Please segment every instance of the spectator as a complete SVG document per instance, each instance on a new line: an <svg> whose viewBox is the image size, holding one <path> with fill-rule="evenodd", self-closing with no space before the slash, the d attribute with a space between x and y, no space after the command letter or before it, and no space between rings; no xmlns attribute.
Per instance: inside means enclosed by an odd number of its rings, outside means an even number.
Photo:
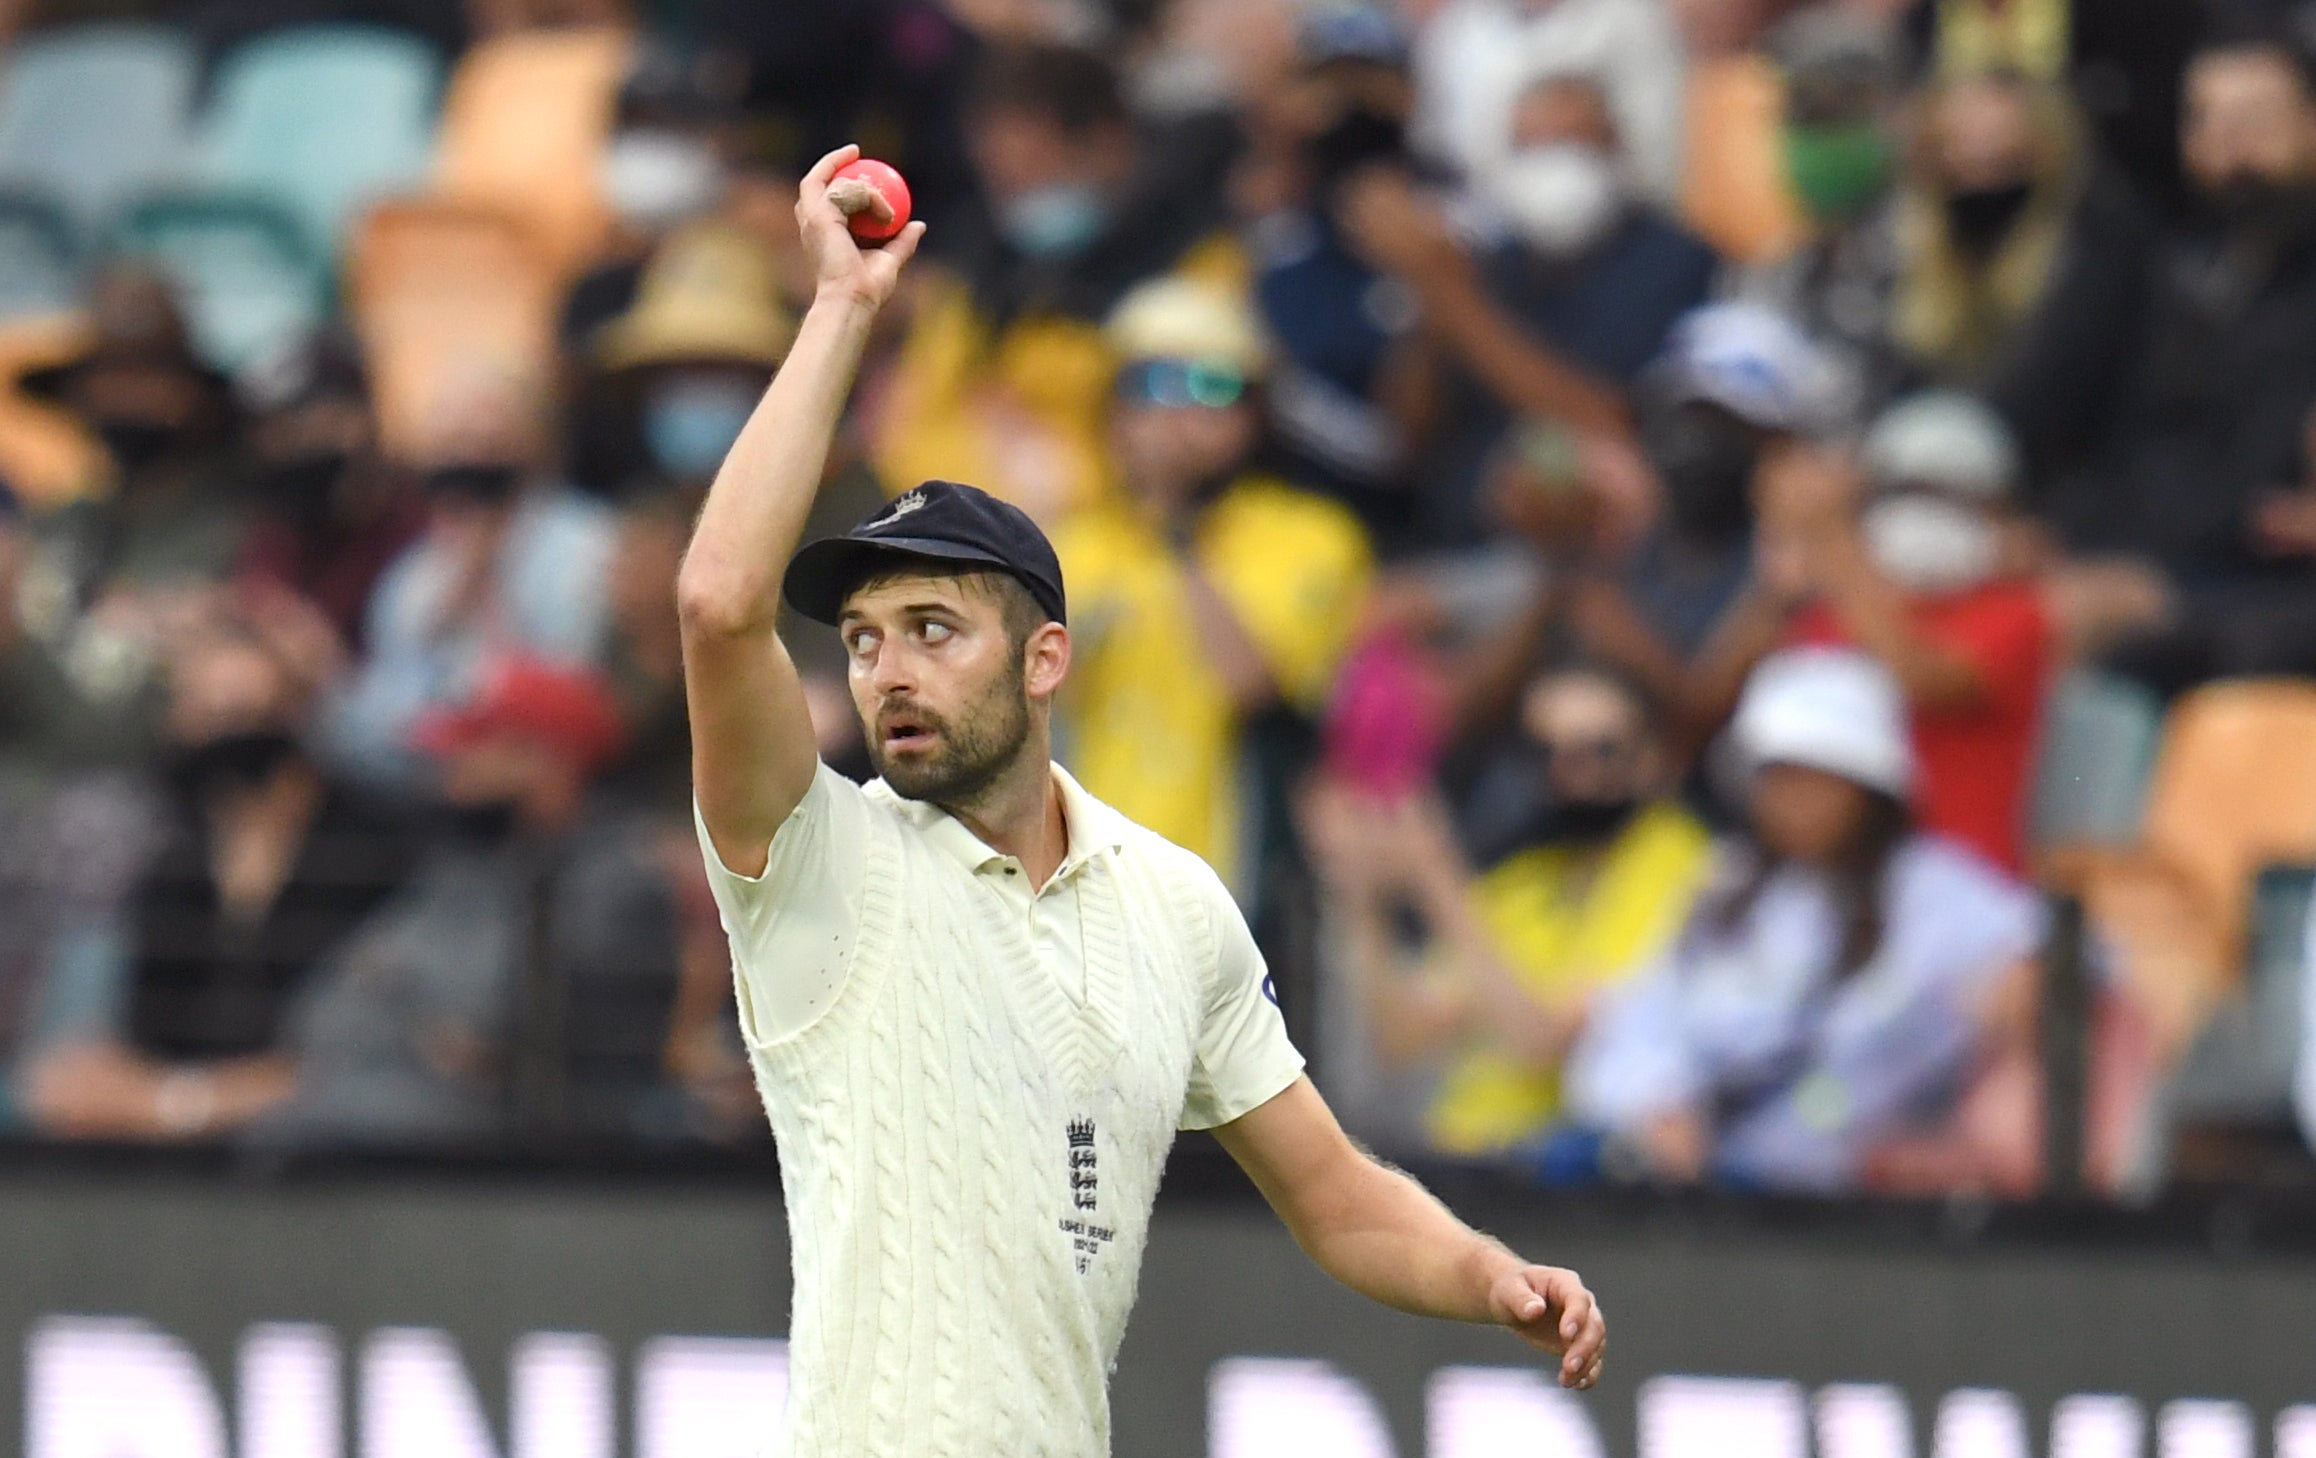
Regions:
<svg viewBox="0 0 2316 1458"><path fill-rule="evenodd" d="M1642 618L1675 654L1686 660L1700 651L1749 578L1756 512L1754 483L1760 462L1777 448L1815 436L1846 413L1852 385L1831 357L1784 316L1756 304L1709 305L1682 320L1643 390L1642 440L1663 486L1664 526L1647 540L1619 574ZM1729 709L1725 700L1706 710L1713 724Z"/></svg>
<svg viewBox="0 0 2316 1458"><path fill-rule="evenodd" d="M645 468L633 402L612 378L593 368L595 337L605 326L634 307L647 265L671 234L706 217L737 219L785 191L737 170L745 62L724 52L688 50L646 38L636 49L601 159L598 184L611 216L610 234L590 265L573 280L563 298L557 332L566 368L564 386L572 403L564 421L566 466L573 483L603 495L614 494ZM789 200L779 197L777 211L785 221Z"/></svg>
<svg viewBox="0 0 2316 1458"><path fill-rule="evenodd" d="M427 764L410 749L412 731L427 711L459 704L472 692L487 658L516 652L565 665L592 663L602 651L608 609L604 575L615 538L609 510L557 483L545 470L543 405L530 381L472 375L447 384L435 458L423 467L429 519L424 536L395 562L378 586L368 612L369 655L330 711L330 750L362 783L407 790L425 781Z"/></svg>
<svg viewBox="0 0 2316 1458"><path fill-rule="evenodd" d="M1559 1069L1597 994L1658 956L1682 922L1706 860L1707 834L1689 814L1665 798L1668 762L1640 694L1616 674L1580 667L1547 672L1527 692L1519 727L1536 782L1522 787L1530 816L1512 844L1474 875L1433 801L1363 805L1328 786L1307 805L1306 835L1347 923L1352 982L1386 1063L1441 1062L1445 1072L1426 1119L1430 1144L1461 1156L1497 1153L1534 1141L1558 1111ZM1424 925L1420 946L1403 950L1392 914L1404 900Z"/></svg>
<svg viewBox="0 0 2316 1458"><path fill-rule="evenodd" d="M2256 32L2208 41L2189 66L2182 156L2201 203L2199 216L2165 243L2150 297L2141 307L2144 333L2101 431L2106 447L2058 494L2058 516L2069 543L2082 551L2123 553L2162 571L2180 600L2179 629L2141 647L2127 665L2167 690L2216 672L2257 673L2307 667L2308 559L2291 526L2299 495L2278 490L2299 471L2304 422L2316 393L2316 91L2304 57L2284 40Z"/></svg>
<svg viewBox="0 0 2316 1458"><path fill-rule="evenodd" d="M1445 212L1427 205L1403 174L1379 168L1362 178L1349 201L1352 235L1369 260L1403 278L1421 301L1426 325L1456 368L1427 477L1427 516L1443 544L1464 544L1478 532L1472 504L1481 460L1511 415L1559 418L1584 431L1620 432L1629 425L1627 390L1662 349L1675 320L1704 301L1717 263L1708 248L1637 200L1600 81L1552 71L1520 93L1510 119L1507 150L1473 183L1499 219L1476 250L1458 246Z"/></svg>
<svg viewBox="0 0 2316 1458"><path fill-rule="evenodd" d="M1409 524L1404 399L1413 371L1414 296L1364 262L1346 238L1341 205L1349 178L1369 165L1407 163L1406 124L1412 93L1406 70L1406 40L1395 19L1378 8L1314 10L1304 22L1300 39L1302 67L1269 97L1254 98L1249 117L1254 140L1233 181L1242 211L1252 214L1253 293L1276 349L1265 391L1282 459L1295 478L1343 498L1383 540L1404 535Z"/></svg>
<svg viewBox="0 0 2316 1458"><path fill-rule="evenodd" d="M560 331L567 347L581 348L596 330L633 306L645 264L672 231L712 213L725 202L731 180L732 131L739 120L738 94L746 78L741 68L714 54L693 54L648 40L638 47L619 95L611 133L601 155L598 183L615 222L598 262L575 282L565 302Z"/></svg>
<svg viewBox="0 0 2316 1458"><path fill-rule="evenodd" d="M590 673L510 655L487 664L472 698L459 707L431 710L413 729L414 744L437 763L441 820L405 889L354 932L300 1006L293 1030L298 1098L254 1133L270 1143L480 1141L503 1135L517 1111L512 1096L519 1082L537 1100L569 1085L560 1061L566 1051L566 967L549 959L561 944L535 934L542 907L562 911L547 880L548 848L578 822L590 776L621 748L625 730L607 687ZM518 1111L542 1123L571 1112L567 1106ZM656 1039L665 1022L656 1010L639 1019Z"/></svg>
<svg viewBox="0 0 2316 1458"><path fill-rule="evenodd" d="M689 224L671 235L651 258L634 305L595 334L596 359L634 404L645 467L659 482L701 496L760 398L794 333L794 323L781 301L773 257L754 233L729 223L708 221Z"/></svg>
<svg viewBox="0 0 2316 1458"><path fill-rule="evenodd" d="M1561 1138L1545 1158L1548 1172L1580 1171L1594 1161L1679 1183L1706 1178L1742 1186L1834 1191L1853 1188L1874 1144L1935 1118L1976 1060L1978 1031L2002 984L2038 943L2040 904L1980 861L1914 829L1909 811L1913 774L1899 686L1868 658L1838 650L1809 649L1767 661L1749 684L1732 733L1747 782L1748 833L1725 852L1690 923L1662 962L1609 994L1572 1053L1565 1087L1573 1121L1607 1136L1597 1157L1582 1138Z"/></svg>
<svg viewBox="0 0 2316 1458"><path fill-rule="evenodd" d="M1613 130L1625 140L1635 184L1651 199L1668 206L1678 195L1682 171L1685 51L1667 8L1657 0L1451 0L1432 16L1418 38L1414 67L1418 86L1417 137L1428 154L1471 177L1483 176L1505 159L1508 119L1539 66L1580 70L1599 77Z"/></svg>
<svg viewBox="0 0 2316 1458"><path fill-rule="evenodd" d="M2026 425L2111 393L2144 276L2150 228L2134 198L2090 155L2079 118L2057 90L2007 73L1959 77L1937 84L1921 102L1922 133L1912 152L1897 221L1901 266L1890 326L1916 376L1992 394ZM2047 463L2052 450L2037 432L2027 438L2037 460Z"/></svg>
<svg viewBox="0 0 2316 1458"><path fill-rule="evenodd" d="M365 646L363 617L380 577L423 528L423 509L403 474L391 468L380 455L364 365L351 339L324 334L299 341L256 366L239 384L250 413L250 465L257 517L242 553L240 572L244 585L267 585L303 598L322 614L344 647L358 652Z"/></svg>
<svg viewBox="0 0 2316 1458"><path fill-rule="evenodd" d="M1876 424L1864 447L1864 480L1839 455L1788 449L1764 465L1759 490L1763 513L1759 574L1743 602L1723 621L1699 668L1707 690L1739 682L1761 656L1782 643L1855 645L1878 660L1905 692L1918 767L1917 811L1924 829L1952 838L2016 875L2023 867L2027 799L2044 704L2055 667L2052 623L2012 528L2018 458L1998 418L1970 397L1926 393L1893 406Z"/></svg>
<svg viewBox="0 0 2316 1458"><path fill-rule="evenodd" d="M1312 712L1328 691L1367 586L1371 552L1356 520L1343 507L1249 470L1261 423L1262 346L1251 312L1233 296L1184 280L1160 280L1130 293L1110 322L1108 338L1120 361L1109 422L1123 494L1061 523L1054 542L1073 592L1074 663L1060 725L1075 770L1090 791L1132 818L1208 859L1245 895L1249 856L1240 834L1246 807L1236 797L1243 726L1275 705Z"/></svg>
<svg viewBox="0 0 2316 1458"><path fill-rule="evenodd" d="M2273 13L2287 11L2290 0L2254 0L2254 5L2177 3L2167 0L1942 0L1913 10L1913 29L1941 76L1967 76L2002 70L2048 84L2069 83L2088 112L2103 153L2113 158L2135 187L2172 211L2181 199L2178 148L2182 72L2187 58L2215 14L2261 8Z"/></svg>
<svg viewBox="0 0 2316 1458"><path fill-rule="evenodd" d="M310 694L293 661L254 623L224 619L207 623L179 648L173 660L167 728L169 808L163 844L129 903L127 924L111 940L117 956L102 972L118 1015L108 1028L82 1030L33 1056L25 1074L25 1106L36 1128L73 1137L176 1139L212 1136L242 1127L290 1098L296 1079L287 1037L292 1005L309 987L322 961L401 880L408 867L409 840L393 819L323 772L299 743Z"/></svg>
<svg viewBox="0 0 2316 1458"><path fill-rule="evenodd" d="M1785 257L1744 269L1733 280L1736 295L1782 312L1833 354L1859 387L1850 420L1874 409L1903 380L1903 363L1892 343L1890 324L1900 263L1894 201L1901 60L1896 39L1886 25L1836 4L1818 4L1796 12L1773 31L1770 48L1787 75L1781 147L1787 177L1811 230L1807 242Z"/></svg>
<svg viewBox="0 0 2316 1458"><path fill-rule="evenodd" d="M65 510L51 525L74 606L97 605L132 637L150 637L175 604L225 579L238 557L247 527L246 507L230 484L236 413L229 383L195 356L172 289L157 275L124 267L105 271L91 288L92 336L78 356L23 376L20 391L73 413L103 443L114 472L108 491Z"/></svg>
<svg viewBox="0 0 2316 1458"><path fill-rule="evenodd" d="M1480 611L1464 604L1460 615L1480 624L1446 660L1447 719L1466 745L1501 728L1522 685L1540 666L1572 652L1616 666L1665 703L1675 759L1681 761L1725 719L1738 678L1721 687L1692 669L1721 624L1744 603L1752 575L1755 476L1759 460L1821 426L1844 394L1826 357L1783 318L1753 304L1721 304L1685 317L1639 391L1643 456L1613 434L1583 435L1543 421L1517 426L1492 456L1484 477L1484 508L1524 561L1524 581ZM1471 772L1478 788L1459 798L1466 828L1484 836L1502 808L1488 789L1487 763L1450 760L1451 779ZM1478 596L1470 585L1435 578L1418 595L1454 617L1456 599ZM1455 577L1478 576L1468 564Z"/></svg>
<svg viewBox="0 0 2316 1458"><path fill-rule="evenodd" d="M1106 488L1103 394L1113 369L1101 341L1100 323L1135 284L1174 272L1234 284L1243 280L1243 259L1218 227L1223 220L1221 175L1178 176L1179 162L1142 143L1109 63L1093 53L1049 44L993 51L976 80L964 122L992 222L986 232L947 249L955 270L924 274L872 437L872 460L888 483L950 477L982 482L1045 519L1099 497Z"/></svg>

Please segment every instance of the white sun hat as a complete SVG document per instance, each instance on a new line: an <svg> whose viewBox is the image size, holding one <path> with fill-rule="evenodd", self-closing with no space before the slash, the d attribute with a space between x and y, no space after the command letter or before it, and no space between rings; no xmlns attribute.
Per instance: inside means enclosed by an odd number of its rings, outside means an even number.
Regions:
<svg viewBox="0 0 2316 1458"><path fill-rule="evenodd" d="M1770 764L1793 764L1821 770L1900 799L1908 799L1915 773L1905 701L1896 679L1876 660L1855 650L1819 647L1788 650L1764 660L1747 680L1730 732L1739 767L1748 775Z"/></svg>

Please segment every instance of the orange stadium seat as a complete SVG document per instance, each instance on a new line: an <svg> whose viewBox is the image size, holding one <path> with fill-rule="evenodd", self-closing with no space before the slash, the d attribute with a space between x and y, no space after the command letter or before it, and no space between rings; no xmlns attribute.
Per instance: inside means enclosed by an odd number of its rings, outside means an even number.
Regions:
<svg viewBox="0 0 2316 1458"><path fill-rule="evenodd" d="M2137 844L2126 851L2090 853L2065 878L2079 883L2095 925L2114 948L2134 993L2149 1014L2159 1047L2166 1056L2179 1051L2238 978L2256 877L2268 864L2316 861L2316 683L2287 680L2250 680L2211 685L2182 699L2167 723Z"/></svg>
<svg viewBox="0 0 2316 1458"><path fill-rule="evenodd" d="M609 217L597 183L598 161L613 123L617 96L628 67L632 37L622 28L524 30L480 42L459 64L451 80L442 114L435 189L448 199L489 203L512 210L537 232L546 255L560 274L583 264L601 243Z"/></svg>
<svg viewBox="0 0 2316 1458"><path fill-rule="evenodd" d="M102 483L107 467L101 446L64 411L20 394L15 387L22 375L72 357L86 347L89 326L77 315L13 322L0 329L0 480L6 480L28 503L41 508L59 505Z"/></svg>
<svg viewBox="0 0 2316 1458"><path fill-rule="evenodd" d="M350 250L347 272L350 312L370 358L382 436L389 451L406 459L429 459L426 421L442 382L486 369L530 380L551 378L559 282L533 232L506 210L436 198L383 203L366 217Z"/></svg>

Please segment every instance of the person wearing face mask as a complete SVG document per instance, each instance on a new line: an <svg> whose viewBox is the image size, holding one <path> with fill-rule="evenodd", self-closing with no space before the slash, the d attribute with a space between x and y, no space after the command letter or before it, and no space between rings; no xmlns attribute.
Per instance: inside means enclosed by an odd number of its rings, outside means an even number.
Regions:
<svg viewBox="0 0 2316 1458"><path fill-rule="evenodd" d="M1474 180L1469 239L1459 238L1455 212L1425 199L1405 175L1380 168L1357 180L1348 208L1353 240L1370 262L1400 277L1416 297L1443 364L1441 399L1422 458L1426 524L1435 546L1468 546L1483 534L1476 499L1483 459L1511 417L1557 418L1582 431L1621 434L1630 430L1630 390L1661 351L1676 320L1705 301L1719 263L1710 249L1638 199L1627 178L1622 146L1599 78L1548 70L1519 94L1506 153Z"/></svg>
<svg viewBox="0 0 2316 1458"><path fill-rule="evenodd" d="M1891 337L1890 320L1899 267L1894 190L1899 152L1896 132L1902 68L1899 42L1889 26L1831 0L1822 0L1788 16L1770 35L1768 49L1785 77L1778 145L1785 180L1805 220L1805 237L1790 252L1734 271L1724 292L1780 311L1839 357L1861 384L1857 405L1867 412L1902 384L1906 366Z"/></svg>
<svg viewBox="0 0 2316 1458"><path fill-rule="evenodd" d="M2028 574L2012 515L2019 465L2015 444L1997 416L1972 397L1932 392L1901 400L1874 423L1855 467L1833 452L1794 447L1765 461L1762 479L1762 590L1785 601L1789 616L1776 641L1788 644L1853 646L1876 659L1904 691L1919 776L1915 810L1923 827L1949 837L2011 873L2023 870L2027 799L2043 709L2057 664L2052 622L2038 581ZM1734 653L1737 634L1725 634L1717 647Z"/></svg>
<svg viewBox="0 0 2316 1458"><path fill-rule="evenodd" d="M780 299L775 261L756 234L727 223L703 220L678 229L652 255L633 306L598 331L592 341L597 362L632 395L643 460L651 476L679 490L703 493L786 351L795 327Z"/></svg>
<svg viewBox="0 0 2316 1458"><path fill-rule="evenodd" d="M235 486L232 456L238 422L231 383L196 355L173 289L164 277L140 268L119 265L103 272L91 283L87 345L72 357L22 376L20 393L70 412L103 445L110 480L92 483L86 496L46 526L70 577L76 606L112 597L117 607L131 607L178 590L215 584L229 574L250 526L247 504Z"/></svg>
<svg viewBox="0 0 2316 1458"><path fill-rule="evenodd" d="M2175 600L2177 624L2225 641L2270 615L2292 612L2307 598L2306 563L2266 528L2272 492L2299 473L2303 419L2316 388L2316 63L2292 34L2256 27L2214 32L2188 63L2181 150L2197 198L2194 214L2163 239L2117 384L2103 399L2080 401L2077 424L2093 445L2054 486L2052 512L2064 543L2078 554L2120 557L2160 573ZM2169 693L2218 666L2134 649L2129 667ZM2261 671L2241 659L2228 667Z"/></svg>
<svg viewBox="0 0 2316 1458"><path fill-rule="evenodd" d="M164 768L166 803L160 846L129 899L117 935L88 943L117 957L91 976L117 983L117 1023L72 1028L28 1059L22 1078L24 1109L36 1129L57 1136L168 1141L219 1137L245 1126L290 1099L297 1084L287 1028L321 963L402 883L413 857L407 825L321 769L301 740L312 686L260 623L231 617L207 621L178 645L170 664Z"/></svg>
<svg viewBox="0 0 2316 1458"><path fill-rule="evenodd" d="M1709 839L1702 825L1668 796L1668 763L1652 710L1638 689L1614 671L1581 665L1545 671L1522 696L1516 731L1529 766L1531 812L1517 834L1484 868L1473 870L1434 801L1373 803L1338 785L1320 783L1302 804L1305 834L1342 927L1347 974L1382 1064L1436 1067L1437 1083L1422 1121L1426 1142L1437 1151L1468 1156L1501 1154L1537 1139L1559 1112L1559 1069L1598 995L1662 953L1685 918L1707 862ZM1409 949L1392 923L1400 907L1411 908L1423 931Z"/></svg>
<svg viewBox="0 0 2316 1458"><path fill-rule="evenodd" d="M1182 280L1158 280L1129 293L1107 328L1118 359L1109 424L1121 489L1114 500L1067 517L1053 532L1054 549L1073 584L1074 665L1057 720L1081 780L1105 801L1208 860L1242 894L1264 847L1245 845L1240 785L1246 726L1274 708L1316 711L1332 685L1372 574L1371 548L1355 517L1332 501L1292 486L1254 467L1262 417L1258 395L1269 356L1251 311L1230 293Z"/></svg>
<svg viewBox="0 0 2316 1458"><path fill-rule="evenodd" d="M1489 274L1496 293L1521 318L1588 366L1627 381L1658 353L1673 320L1703 301L1718 261L1709 248L1640 198L1629 181L1625 151L1599 80L1582 73L1548 73L1535 79L1520 96L1513 112L1509 153L1477 177L1477 192L1503 216L1511 246L1494 253Z"/></svg>
<svg viewBox="0 0 2316 1458"><path fill-rule="evenodd" d="M435 766L422 850L403 890L353 932L319 970L287 1029L298 1081L297 1099L251 1127L249 1140L267 1146L479 1140L508 1127L510 1071L521 1057L510 1038L524 1002L527 960L543 955L557 980L566 978L569 856L564 838L579 824L591 776L622 747L626 732L609 687L595 674L509 654L487 662L467 698L429 711L411 730L412 746ZM564 1034L577 1042L579 1022L607 1011L569 985ZM623 1006L647 1039L663 1024L665 979L642 974L661 983L660 1007ZM543 904L545 935L533 943ZM555 1111L568 1119L578 1100ZM648 966L650 953L627 950Z"/></svg>
<svg viewBox="0 0 2316 1458"><path fill-rule="evenodd" d="M479 371L442 382L413 461L397 463L418 476L425 499L426 529L382 576L367 610L368 653L327 707L325 737L333 762L367 786L405 792L426 783L432 768L408 746L411 728L427 711L460 700L492 654L515 651L565 666L599 661L611 612L608 573L617 537L610 507L561 484L543 462L550 424L539 380L517 371Z"/></svg>
<svg viewBox="0 0 2316 1458"><path fill-rule="evenodd" d="M1281 84L1248 101L1249 144L1230 183L1243 211L1254 273L1252 292L1276 351L1266 383L1271 421L1283 462L1296 478L1345 501L1382 541L1405 535L1409 510L1405 421L1395 398L1420 357L1409 291L1372 267L1353 250L1340 216L1346 182L1368 167L1407 164L1410 95L1405 27L1383 6L1355 6L1307 11L1297 36L1299 66Z"/></svg>
<svg viewBox="0 0 2316 1458"><path fill-rule="evenodd" d="M1641 441L1663 487L1663 519L1623 567L1620 580L1641 618L1677 658L1692 665L1688 716L1708 726L1720 723L1734 697L1737 682L1715 673L1716 640L1731 633L1731 623L1766 619L1769 638L1783 622L1782 605L1759 605L1750 591L1757 510L1756 478L1765 455L1826 430L1848 412L1853 385L1834 358L1784 316L1754 303L1712 304L1683 318L1647 376L1641 399Z"/></svg>
<svg viewBox="0 0 2316 1458"><path fill-rule="evenodd" d="M1173 274L1236 286L1245 276L1244 256L1226 230L1223 158L1149 130L1130 112L1115 67L1094 51L1049 43L993 47L983 58L968 90L963 127L982 201L981 217L928 235L944 266L913 276L915 289L871 446L871 462L888 483L952 478L988 481L1012 503L1047 521L1106 490L1106 387L1111 369L1100 326L1133 286Z"/></svg>
<svg viewBox="0 0 2316 1458"><path fill-rule="evenodd" d="M1934 85L1918 103L1921 135L1910 155L1896 221L1900 266L1890 329L1917 377L1984 393L2011 420L2029 461L2046 466L2065 446L2045 422L2063 418L2070 402L2111 395L2128 351L2153 237L2145 211L2089 150L2079 115L2058 90L2009 73L1952 76Z"/></svg>
<svg viewBox="0 0 2316 1458"><path fill-rule="evenodd" d="M257 515L236 574L246 588L284 590L317 608L345 647L358 653L365 645L364 611L380 577L423 528L423 509L416 492L378 456L367 372L354 340L325 333L298 340L249 369L236 384L250 419L248 476Z"/></svg>
<svg viewBox="0 0 2316 1458"><path fill-rule="evenodd" d="M1688 50L1675 26L1672 7L1657 0L1451 0L1430 12L1418 36L1413 67L1419 94L1413 130L1423 154L1473 178L1485 174L1503 157L1506 124L1539 63L1579 66L1596 77L1629 154L1634 185L1641 194L1668 206L1678 196L1685 162L1682 129L1689 75Z"/></svg>

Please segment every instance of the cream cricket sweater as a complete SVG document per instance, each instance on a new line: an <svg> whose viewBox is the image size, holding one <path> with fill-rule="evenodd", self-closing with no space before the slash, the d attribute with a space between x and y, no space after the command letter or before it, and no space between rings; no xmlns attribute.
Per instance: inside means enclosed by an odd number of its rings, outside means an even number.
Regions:
<svg viewBox="0 0 2316 1458"><path fill-rule="evenodd" d="M1071 841L1067 861L1043 889L941 810L901 799L880 782L861 790L825 768L773 843L765 874L745 879L724 869L701 828L712 883L732 944L742 1027L779 1149L794 1265L789 1405L770 1451L785 1458L1018 1458L1032 1453L1097 1458L1108 1450L1107 1378L1131 1308L1152 1203L1175 1130L1227 1123L1283 1090L1301 1072L1242 917L1204 863L1108 810L1057 769Z"/></svg>

